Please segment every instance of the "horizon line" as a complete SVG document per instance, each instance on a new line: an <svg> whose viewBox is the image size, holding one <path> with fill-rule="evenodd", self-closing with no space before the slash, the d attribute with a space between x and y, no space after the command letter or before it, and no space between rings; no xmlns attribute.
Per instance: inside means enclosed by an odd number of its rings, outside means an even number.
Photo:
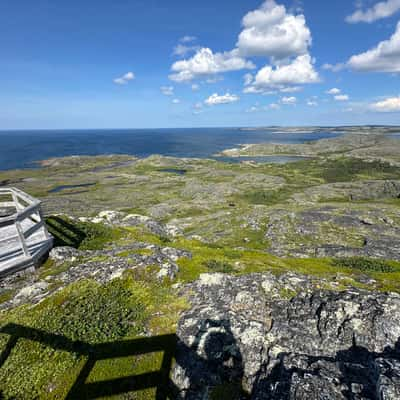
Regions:
<svg viewBox="0 0 400 400"><path fill-rule="evenodd" d="M181 130L188 129L256 129L285 128L338 128L377 127L383 127L381 128L389 127L393 128L400 127L400 125L394 124L354 124L332 125L305 125L277 125L233 126L215 126L187 127L148 127L144 128L140 127L132 128L134 127L126 128L16 128L4 129L0 128L0 132L12 132L35 131L102 131L117 130L121 131L126 130L162 130L177 129Z"/></svg>

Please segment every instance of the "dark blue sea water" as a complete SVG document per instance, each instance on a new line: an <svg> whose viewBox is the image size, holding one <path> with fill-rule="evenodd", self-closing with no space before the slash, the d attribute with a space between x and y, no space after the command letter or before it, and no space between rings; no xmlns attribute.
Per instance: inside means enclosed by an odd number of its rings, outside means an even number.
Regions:
<svg viewBox="0 0 400 400"><path fill-rule="evenodd" d="M137 129L123 130L90 130L0 131L0 170L38 167L35 162L49 158L74 155L127 154L142 157L157 154L179 157L187 157L210 158L216 153L228 148L236 147L240 144L268 142L281 143L300 143L338 135L321 130L313 132L299 133L282 132L275 129L242 130L237 128L199 128L197 129L149 129L141 130ZM291 161L293 158L277 157L265 158L265 161L276 162L282 162ZM232 161L227 158L223 161Z"/></svg>

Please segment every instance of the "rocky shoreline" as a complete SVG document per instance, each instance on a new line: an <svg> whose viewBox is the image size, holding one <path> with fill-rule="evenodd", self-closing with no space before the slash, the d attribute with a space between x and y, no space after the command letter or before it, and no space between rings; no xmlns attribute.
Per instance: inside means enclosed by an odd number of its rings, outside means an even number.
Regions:
<svg viewBox="0 0 400 400"><path fill-rule="evenodd" d="M277 144L273 143L257 144L244 144L237 148L227 149L221 152L220 155L230 157L247 157L279 155L284 156L315 157L337 157L338 154L353 157L372 160L378 160L387 161L395 165L399 165L400 159L399 140L389 135L373 133L352 133L333 138L323 139L317 141L304 144Z"/></svg>

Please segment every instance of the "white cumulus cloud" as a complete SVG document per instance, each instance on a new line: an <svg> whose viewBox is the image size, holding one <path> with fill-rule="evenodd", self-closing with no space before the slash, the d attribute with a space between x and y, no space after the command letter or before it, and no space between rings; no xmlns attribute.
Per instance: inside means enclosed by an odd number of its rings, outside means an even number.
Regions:
<svg viewBox="0 0 400 400"><path fill-rule="evenodd" d="M199 84L192 84L191 87L192 90L195 91L199 90L200 87Z"/></svg>
<svg viewBox="0 0 400 400"><path fill-rule="evenodd" d="M175 104L179 104L180 102L180 100L176 98L172 100L172 103Z"/></svg>
<svg viewBox="0 0 400 400"><path fill-rule="evenodd" d="M388 0L384 1L381 1L377 3L372 7L365 10L359 9L345 19L347 22L352 23L365 22L370 23L380 19L386 18L391 16L400 10L400 0Z"/></svg>
<svg viewBox="0 0 400 400"><path fill-rule="evenodd" d="M130 81L135 79L135 74L132 72L127 72L127 73L120 77L114 79L113 82L117 84L122 85L126 84Z"/></svg>
<svg viewBox="0 0 400 400"><path fill-rule="evenodd" d="M179 56L184 56L189 53L192 52L198 51L200 48L200 46L188 46L180 43L174 47L173 54Z"/></svg>
<svg viewBox="0 0 400 400"><path fill-rule="evenodd" d="M185 43L187 43L195 41L197 38L195 36L185 35L187 36L183 36L180 40L180 42Z"/></svg>
<svg viewBox="0 0 400 400"><path fill-rule="evenodd" d="M231 94L228 92L224 95L219 95L216 93L213 94L203 102L206 102L204 103L210 106L220 104L224 104L231 103L235 102L239 100L239 98L237 95Z"/></svg>
<svg viewBox="0 0 400 400"><path fill-rule="evenodd" d="M375 47L363 53L352 56L348 62L348 65L353 69L358 71L373 72L400 72L400 21L397 25L395 33L387 40L381 42Z"/></svg>
<svg viewBox="0 0 400 400"><path fill-rule="evenodd" d="M370 107L373 111L382 112L400 112L400 96L396 97L388 98L384 100L371 104Z"/></svg>
<svg viewBox="0 0 400 400"><path fill-rule="evenodd" d="M276 103L272 103L267 107L270 109L274 110L278 110L280 109L280 105Z"/></svg>
<svg viewBox="0 0 400 400"><path fill-rule="evenodd" d="M190 81L196 78L214 75L222 72L233 71L244 69L251 69L255 68L254 64L250 61L246 60L238 54L238 50L233 50L228 52L218 53L213 53L211 49L207 48L200 48L193 57L187 60L179 60L174 63L171 68L174 73L169 76L172 81L181 82Z"/></svg>
<svg viewBox="0 0 400 400"><path fill-rule="evenodd" d="M287 64L279 65L275 67L268 65L259 70L254 79L245 91L248 93L255 92L255 93L270 89L278 89L282 91L290 92L292 86L310 83L315 83L320 81L319 74L314 70L313 61L309 54L305 54L297 57L291 63Z"/></svg>
<svg viewBox="0 0 400 400"><path fill-rule="evenodd" d="M260 111L260 108L257 106L252 106L244 111L247 113L251 113L258 112Z"/></svg>
<svg viewBox="0 0 400 400"><path fill-rule="evenodd" d="M196 41L197 37L193 36L186 35L179 39L179 43L174 47L173 54L179 56L184 56L189 53L192 52L198 51L200 48L200 46L194 45L190 43Z"/></svg>
<svg viewBox="0 0 400 400"><path fill-rule="evenodd" d="M242 20L243 28L238 37L236 46L233 50L222 52L214 52L208 47L199 48L191 58L176 61L171 67L172 72L169 77L172 81L181 82L187 82L199 78L203 78L207 80L225 72L256 68L252 61L247 57L259 56L267 58L270 64L261 69L254 78L255 82L251 82L253 78L249 73L245 75L245 93L256 93L265 92L265 87L271 86L280 90L287 86L318 82L320 78L314 68L314 62L309 53L309 48L312 42L311 33L303 14L294 14L294 10L287 10L284 5L279 5L273 0L265 0L260 7L247 13ZM185 43L192 42L181 39L180 44L174 49L178 55L184 55L194 47Z"/></svg>
<svg viewBox="0 0 400 400"><path fill-rule="evenodd" d="M242 21L243 29L239 36L237 43L237 47L242 55L247 56L261 56L270 57L274 59L284 59L296 55L306 54L310 45L312 40L310 31L306 24L304 15L293 15L287 12L285 6L276 4L275 0L266 0L259 8L246 14Z"/></svg>
<svg viewBox="0 0 400 400"><path fill-rule="evenodd" d="M333 88L329 90L325 93L333 95L337 95L341 93L341 90L337 88Z"/></svg>
<svg viewBox="0 0 400 400"><path fill-rule="evenodd" d="M243 77L245 86L247 86L251 84L253 80L254 79L252 74L250 73L246 73Z"/></svg>
<svg viewBox="0 0 400 400"><path fill-rule="evenodd" d="M334 72L338 72L342 70L346 67L346 65L345 63L341 63L333 64L325 63L324 65L323 63L322 69L327 70Z"/></svg>
<svg viewBox="0 0 400 400"><path fill-rule="evenodd" d="M282 104L287 105L293 105L297 103L297 98L293 96L289 97L282 97L280 101Z"/></svg>
<svg viewBox="0 0 400 400"><path fill-rule="evenodd" d="M334 98L336 101L347 101L349 100L349 96L345 94L341 94L343 95L335 95Z"/></svg>

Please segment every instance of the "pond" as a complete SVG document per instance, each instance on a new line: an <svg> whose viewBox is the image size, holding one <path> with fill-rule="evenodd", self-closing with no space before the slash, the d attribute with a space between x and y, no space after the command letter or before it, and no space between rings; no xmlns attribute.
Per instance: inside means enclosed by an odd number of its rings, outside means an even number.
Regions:
<svg viewBox="0 0 400 400"><path fill-rule="evenodd" d="M66 189L70 189L86 187L94 186L97 183L83 183L85 184L67 185L63 185L57 186L54 188L48 191L50 193L57 193L62 191Z"/></svg>

